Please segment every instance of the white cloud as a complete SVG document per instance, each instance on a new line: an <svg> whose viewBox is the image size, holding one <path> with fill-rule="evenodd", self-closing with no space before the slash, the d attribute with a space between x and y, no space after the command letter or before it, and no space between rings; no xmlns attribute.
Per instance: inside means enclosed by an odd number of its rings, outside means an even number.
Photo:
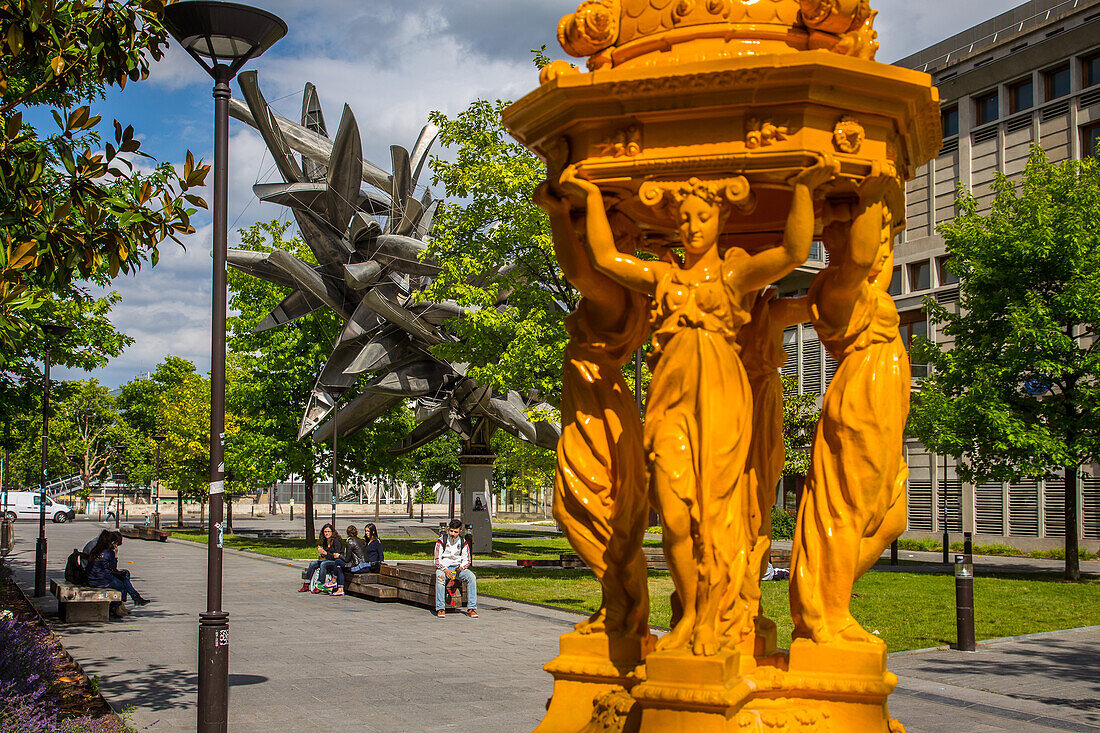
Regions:
<svg viewBox="0 0 1100 733"><path fill-rule="evenodd" d="M258 0L256 4L285 18L290 34L248 67L260 70L260 83L273 107L290 119L299 119L303 83L316 83L331 133L335 134L344 102L351 106L360 128L365 156L388 170L390 144L411 146L430 111L439 109L453 116L478 97L514 99L535 88L538 81L529 50L545 44L551 56L564 57L555 37L558 17L576 9L577 0L399 0L327 0L323 3L302 3L298 0ZM96 376L112 386L150 369L170 353L193 359L202 372L209 368L210 260L209 215L196 215L197 233L187 239L186 252L170 243L163 246L160 266L114 283L125 299L115 310L115 323L136 340L133 347ZM893 61L1016 6L1012 0L926 0L920 3L877 0L880 60ZM182 140L198 140L206 161L212 160L210 78L174 42L163 61L153 66L148 85L166 97L166 109L177 110L159 130L145 130L149 138L142 148L153 154ZM237 230L256 221L288 217L286 208L257 202L250 189L272 164L259 135L235 120L230 126L230 247L238 239Z"/></svg>

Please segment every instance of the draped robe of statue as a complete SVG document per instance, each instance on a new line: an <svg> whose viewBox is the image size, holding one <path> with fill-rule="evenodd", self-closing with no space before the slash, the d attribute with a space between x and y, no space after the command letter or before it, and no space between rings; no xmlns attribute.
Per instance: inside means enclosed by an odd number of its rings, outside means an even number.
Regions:
<svg viewBox="0 0 1100 733"><path fill-rule="evenodd" d="M752 431L746 469L749 485L748 530L752 544L741 590L741 600L748 608L749 618L754 619L758 634L768 633L775 628L774 622L762 616L760 582L770 560L771 536L771 510L776 500L776 488L782 473L785 457L783 430L783 393L781 369L789 357L782 344L784 329L805 319L806 298L775 299L776 288L768 288L751 298L751 320L740 331L741 358L747 372L753 403Z"/></svg>
<svg viewBox="0 0 1100 733"><path fill-rule="evenodd" d="M909 407L910 365L899 331L898 311L887 289L892 271L892 249L886 210L878 203L867 207L851 226L850 242L843 246L844 232L831 226L826 232L826 246L831 234L840 240L830 253L830 266L816 276L808 293L812 322L824 346L839 365L826 392L812 447L811 469L807 478L798 515L792 560L790 595L795 637L819 642L883 642L863 629L850 614L849 604L853 583L868 570L905 526L905 483L908 472L902 453L903 432ZM834 296L846 274L860 269L850 261L872 251L878 270L866 267L851 295L850 307L839 308L824 301ZM847 318L836 318L836 313L848 310Z"/></svg>
<svg viewBox="0 0 1100 733"><path fill-rule="evenodd" d="M739 329L749 320L749 314L741 305L743 294L729 285L730 274L749 257L741 248L731 248L722 262L721 277L701 278L692 271L669 266L657 286L652 315L654 334L649 363L652 370L645 428L645 445L652 462L652 483L665 530L673 538L694 537L691 557L677 557L679 548L664 543L670 570L695 566L695 603L700 611L694 622L712 635L724 632L746 636L749 620L745 608L734 602L747 564L749 541L745 519L749 505L748 484L744 469L748 454L752 414L752 394L736 341ZM672 603L674 630L684 616L683 584L678 584ZM723 617L717 629L719 609Z"/></svg>
<svg viewBox="0 0 1100 733"><path fill-rule="evenodd" d="M645 639L648 635L649 604L646 562L641 550L649 509L640 417L635 398L624 379L621 367L648 336L647 299L594 271L574 233L567 210L549 194L545 184L535 196L550 215L557 255L566 275L583 296L574 312L565 319L569 339L563 362L562 435L557 447L553 515L572 545L601 582L602 604L588 620L577 625L580 633L602 632Z"/></svg>

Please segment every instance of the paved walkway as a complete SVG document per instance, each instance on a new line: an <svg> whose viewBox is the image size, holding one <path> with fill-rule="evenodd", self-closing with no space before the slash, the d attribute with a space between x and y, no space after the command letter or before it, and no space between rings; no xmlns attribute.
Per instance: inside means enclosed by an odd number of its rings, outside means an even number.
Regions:
<svg viewBox="0 0 1100 733"><path fill-rule="evenodd" d="M552 683L540 666L556 653L558 638L579 616L515 603L484 598L479 621L452 614L445 621L404 604L376 604L350 597L335 598L296 593L297 575L281 560L225 551L225 606L231 614L231 731L361 730L392 732L431 730L529 731L538 723ZM938 650L892 655L890 666L902 679L889 705L911 733L968 733L1067 730L1100 732L1100 627L983 644L975 654ZM194 730L197 617L205 598L205 546L179 541L164 544L129 540L122 546L122 565L132 570L138 588L156 601L122 622L55 626L65 645L91 675L99 675L104 696L118 709L133 705L135 727L159 731ZM93 523L49 526L52 576L59 577L64 558L103 526ZM33 587L33 526L20 521L12 565L23 588ZM51 616L57 606L50 595L40 605Z"/></svg>

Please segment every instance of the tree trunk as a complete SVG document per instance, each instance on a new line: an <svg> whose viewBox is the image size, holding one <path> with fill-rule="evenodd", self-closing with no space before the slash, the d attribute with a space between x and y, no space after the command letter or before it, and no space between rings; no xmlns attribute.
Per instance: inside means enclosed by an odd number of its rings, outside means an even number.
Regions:
<svg viewBox="0 0 1100 733"><path fill-rule="evenodd" d="M314 490L314 478L312 465L308 466L304 477L305 481L305 505L304 509L305 513L305 524L306 538L312 542L316 540L316 534L314 516L313 494Z"/></svg>
<svg viewBox="0 0 1100 733"><path fill-rule="evenodd" d="M1065 567L1064 576L1067 580L1080 581L1078 530L1078 494L1079 466L1065 467Z"/></svg>
<svg viewBox="0 0 1100 733"><path fill-rule="evenodd" d="M225 529L227 534L233 534L233 527L232 523L233 519L232 510L232 503L230 495L226 493L225 498Z"/></svg>
<svg viewBox="0 0 1100 733"><path fill-rule="evenodd" d="M200 531L205 531L205 512L206 504L204 501L200 501Z"/></svg>
<svg viewBox="0 0 1100 733"><path fill-rule="evenodd" d="M183 496L181 492L177 490L177 526L182 527L183 525Z"/></svg>

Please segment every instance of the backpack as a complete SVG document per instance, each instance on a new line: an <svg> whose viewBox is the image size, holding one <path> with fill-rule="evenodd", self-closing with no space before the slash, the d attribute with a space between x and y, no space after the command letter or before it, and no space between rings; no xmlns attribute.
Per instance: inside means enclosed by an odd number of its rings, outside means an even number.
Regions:
<svg viewBox="0 0 1100 733"><path fill-rule="evenodd" d="M76 548L67 558L64 574L65 580L70 583L81 586L86 585L89 566L88 556Z"/></svg>

